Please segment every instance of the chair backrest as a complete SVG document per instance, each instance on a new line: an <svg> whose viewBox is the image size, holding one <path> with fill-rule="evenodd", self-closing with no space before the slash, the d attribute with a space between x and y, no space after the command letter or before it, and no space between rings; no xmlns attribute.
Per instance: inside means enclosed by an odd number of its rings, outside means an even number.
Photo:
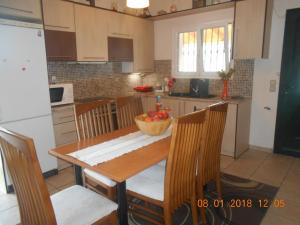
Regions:
<svg viewBox="0 0 300 225"><path fill-rule="evenodd" d="M0 127L0 148L5 159L11 176L14 188L18 201L21 220L21 225L35 225L39 224L48 225L55 225L56 221L54 212L46 185L42 175L41 169L36 154L34 144L32 139L26 137L6 130Z"/></svg>
<svg viewBox="0 0 300 225"><path fill-rule="evenodd" d="M216 179L216 173L220 173L220 158L223 136L225 127L228 105L229 104L225 102L221 102L210 106L208 108L207 127L207 131L206 138L201 149L199 156L198 178L199 184L203 185L212 180Z"/></svg>
<svg viewBox="0 0 300 225"><path fill-rule="evenodd" d="M75 105L76 124L77 132L79 140L83 140L88 138L92 138L96 136L111 132L114 130L112 116L111 101L107 100L97 101L87 103L79 104Z"/></svg>
<svg viewBox="0 0 300 225"><path fill-rule="evenodd" d="M117 115L118 127L119 129L127 127L132 125L135 124L134 118L138 115L142 114L143 112L142 102L140 97L130 96L126 96L128 97L120 97L116 99L116 109Z"/></svg>
<svg viewBox="0 0 300 225"><path fill-rule="evenodd" d="M202 142L206 133L206 109L186 115L175 119L173 125L172 138L166 167L165 186L164 190L165 202L168 206L170 211L172 212L185 202L191 200L191 196L195 194L196 177L195 177L197 166L197 162L198 156Z"/></svg>

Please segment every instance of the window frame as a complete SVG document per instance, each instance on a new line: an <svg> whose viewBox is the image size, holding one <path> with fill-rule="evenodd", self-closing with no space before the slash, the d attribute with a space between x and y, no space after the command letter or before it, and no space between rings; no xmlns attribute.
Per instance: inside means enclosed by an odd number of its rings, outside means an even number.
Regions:
<svg viewBox="0 0 300 225"><path fill-rule="evenodd" d="M199 51L199 35L198 28L196 28L193 26L184 28L181 29L179 28L173 31L173 48L172 67L172 71L174 75L174 77L179 78L186 78L190 77L192 78L196 76L197 76L199 65L198 57L200 52ZM196 72L180 72L179 69L179 35L180 33L184 33L187 32L196 32L197 36L197 53L196 68Z"/></svg>
<svg viewBox="0 0 300 225"><path fill-rule="evenodd" d="M225 27L224 33L225 37L224 36L225 48L225 70L229 69L232 58L232 53L229 59L229 53L228 38L228 24L232 24L233 27L232 32L232 42L231 46L233 46L234 32L234 26L233 19L226 19L222 20L204 23L196 26L190 26L183 28L178 28L173 30L173 41L172 68L172 73L175 78L184 79L198 78L203 79L201 78L208 79L220 79L217 72L204 72L203 57L203 47L202 43L203 35L203 30L206 29L218 27ZM182 72L178 71L179 67L179 33L183 33L186 32L197 32L197 53L196 72Z"/></svg>

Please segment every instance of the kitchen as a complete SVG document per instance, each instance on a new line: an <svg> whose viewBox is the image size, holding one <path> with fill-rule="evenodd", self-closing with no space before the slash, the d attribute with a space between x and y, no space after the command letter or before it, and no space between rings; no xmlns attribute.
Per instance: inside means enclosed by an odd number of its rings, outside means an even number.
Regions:
<svg viewBox="0 0 300 225"><path fill-rule="evenodd" d="M13 85L1 85L0 126L33 138L44 177L50 179L58 173L70 168L70 164L49 155L48 150L77 142L76 120L73 105L98 100L114 100L119 97L132 95L141 97L144 112L153 111L157 100L157 96L161 96L161 105L171 110L170 114L176 118L219 102L223 93L223 83L216 72L234 67L234 74L228 84L229 98L225 99L229 102L222 144L222 157L231 163L236 163L248 154L256 155L254 169L264 164L273 151L279 86L281 58L282 53L275 47L283 43L285 13L287 9L300 7L297 1L290 0L287 7L280 0L268 1L247 0L239 2L231 1L151 1L148 10L128 8L125 1L90 1L30 0L25 4L18 1L13 2L4 0L0 2L1 27L12 27L9 36L1 35L0 39L1 43L13 43L12 46L7 45L7 51L1 51L1 65L11 65L9 60L16 60L6 52L30 53L30 55L19 56L17 67L1 66L1 74L26 74L20 77L3 77L0 83ZM218 49L212 50L214 37L208 38L208 33L217 28ZM133 89L139 86L151 86L155 91L148 93L140 93ZM280 187L279 182L266 181L253 172L254 180ZM299 163L296 158L283 158L285 164L294 164ZM11 190L12 186L8 175L5 175L6 181L5 189ZM25 31L30 21L29 29L36 29L31 38ZM186 48L180 45L181 36L188 39ZM176 77L176 82L168 87L168 81ZM289 173L285 167L282 178ZM250 178L250 175L245 176L233 173L233 175ZM222 64L214 64L216 58ZM32 68L40 71L32 74ZM114 117L114 128L118 124ZM228 171L233 170L233 166L229 166ZM276 40L279 33L282 39ZM203 60L198 58L205 53ZM21 42L17 37L24 37Z"/></svg>

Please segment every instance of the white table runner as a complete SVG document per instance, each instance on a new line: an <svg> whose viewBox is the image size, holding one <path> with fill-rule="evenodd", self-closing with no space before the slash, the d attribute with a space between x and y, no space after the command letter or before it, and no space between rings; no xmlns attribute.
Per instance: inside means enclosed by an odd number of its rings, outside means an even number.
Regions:
<svg viewBox="0 0 300 225"><path fill-rule="evenodd" d="M171 134L171 126L165 133L159 136L150 136L145 134L140 131L129 134L100 144L96 145L68 154L68 155L73 157L90 165L90 166L94 166L100 163L107 161L125 154L136 150L140 148L151 144L165 138L169 137Z"/></svg>

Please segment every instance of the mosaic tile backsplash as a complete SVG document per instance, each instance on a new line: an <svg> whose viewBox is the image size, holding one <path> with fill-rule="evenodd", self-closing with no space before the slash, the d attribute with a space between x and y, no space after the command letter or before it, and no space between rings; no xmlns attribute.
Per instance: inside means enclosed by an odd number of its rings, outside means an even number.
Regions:
<svg viewBox="0 0 300 225"><path fill-rule="evenodd" d="M100 96L113 97L128 95L133 93L133 87L134 87L140 84L140 80L139 76L135 75L131 75L121 74L121 63L91 64L80 64L60 62L48 62L48 69L49 83L53 82L51 77L56 76L56 83L73 83L74 87L74 98L77 99L91 98Z"/></svg>
<svg viewBox="0 0 300 225"><path fill-rule="evenodd" d="M235 73L232 80L229 81L229 92L230 96L236 96L251 97L252 95L253 80L254 66L254 60L235 60ZM159 77L163 77L168 76L172 73L171 70L171 60L164 60L160 61L155 61L155 71ZM221 95L223 88L223 84L221 80L217 79L209 79L209 94L214 95ZM190 79L177 79L177 80L172 90L174 92L189 92Z"/></svg>
<svg viewBox="0 0 300 225"><path fill-rule="evenodd" d="M155 63L155 72L147 75L142 78L138 75L134 74L121 74L122 67L121 63L88 64L81 64L61 62L49 62L48 66L49 84L55 75L57 83L73 83L74 87L74 95L75 99L93 98L99 96L115 97L120 96L130 95L134 93L133 88L138 85L145 84L154 86L158 84L162 84L165 77L171 76L171 60L157 60ZM233 79L229 83L229 92L231 96L240 95L238 96L251 97L252 95L253 76L254 66L254 60L237 60L235 63L235 69L236 71ZM178 79L172 90L174 92L189 92L189 79ZM210 80L209 87L209 94L218 95L222 92L222 82L219 80Z"/></svg>

